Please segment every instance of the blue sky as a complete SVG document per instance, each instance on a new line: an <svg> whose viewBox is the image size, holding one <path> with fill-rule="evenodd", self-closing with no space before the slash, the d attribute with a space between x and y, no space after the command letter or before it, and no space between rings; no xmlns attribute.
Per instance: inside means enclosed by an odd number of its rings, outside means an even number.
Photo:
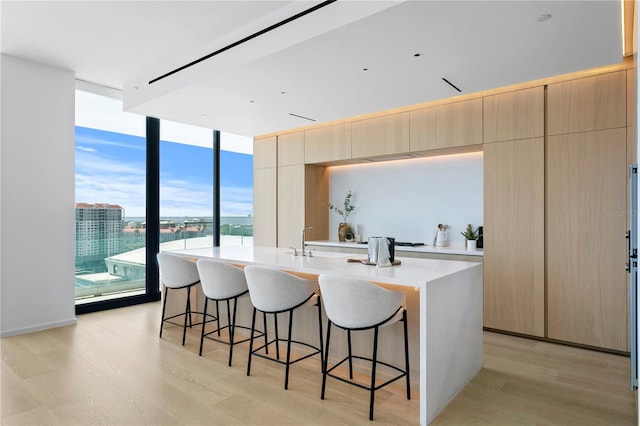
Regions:
<svg viewBox="0 0 640 426"><path fill-rule="evenodd" d="M135 136L76 126L76 202L120 204L124 209L127 217L145 216L145 138ZM195 216L212 217L212 150L197 146L161 141L160 151L161 175L161 216L170 217ZM251 155L228 151L221 151L221 216L246 216L253 213L253 168Z"/></svg>

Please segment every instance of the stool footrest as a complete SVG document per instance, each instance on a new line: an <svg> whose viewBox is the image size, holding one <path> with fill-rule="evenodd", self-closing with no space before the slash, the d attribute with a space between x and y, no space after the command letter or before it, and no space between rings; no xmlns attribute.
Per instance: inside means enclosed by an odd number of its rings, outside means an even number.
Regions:
<svg viewBox="0 0 640 426"><path fill-rule="evenodd" d="M281 364L286 365L286 360L282 360L268 354L258 353L257 352L277 342L287 343L289 341L286 339L273 339L266 344L259 347L253 350L252 353L255 356L274 361ZM304 346L313 350L314 351L294 360L290 360L289 364L293 364L318 354L321 354L321 349L318 349L317 347L307 343L295 340L290 340L291 344L295 344Z"/></svg>
<svg viewBox="0 0 640 426"><path fill-rule="evenodd" d="M216 316L206 313L194 311L190 311L192 312L181 313L168 317L162 319L162 323L167 323L181 327L184 327L184 323L180 324L169 320L180 317L187 315L202 315L205 322L214 322L218 320ZM204 321L199 321L201 322L192 323L188 325L190 328L197 325L202 325ZM206 320L207 317L214 319Z"/></svg>
<svg viewBox="0 0 640 426"><path fill-rule="evenodd" d="M332 371L340 366L345 362L349 360L350 356L348 356L326 370L326 375L341 381L348 383L365 390L372 390L371 386L365 385L354 380L331 374ZM383 383L374 387L373 390L378 390L383 387L398 380L407 375L406 371L385 362L377 360L376 365L382 365L398 372L399 374ZM373 363L373 359L365 357L352 355L351 359L359 359Z"/></svg>
<svg viewBox="0 0 640 426"><path fill-rule="evenodd" d="M232 327L228 325L215 329L204 334L203 333L203 337L216 342L224 343L228 345L231 343L227 340L215 337L211 337L210 335L218 332ZM242 340L234 340L233 345L246 342L250 340L252 336L249 336ZM235 328L238 328L251 331L250 327L236 325ZM257 335L253 338L259 338L264 336L263 332L256 331ZM206 322L214 322L212 320ZM235 337L235 331L234 334Z"/></svg>

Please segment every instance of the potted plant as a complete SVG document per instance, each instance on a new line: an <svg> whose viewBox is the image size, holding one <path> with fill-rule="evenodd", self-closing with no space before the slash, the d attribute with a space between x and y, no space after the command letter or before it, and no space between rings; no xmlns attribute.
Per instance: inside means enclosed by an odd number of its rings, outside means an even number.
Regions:
<svg viewBox="0 0 640 426"><path fill-rule="evenodd" d="M475 250L477 246L477 240L480 235L478 227L474 230L471 224L468 224L464 231L460 233L465 237L466 243L466 250Z"/></svg>
<svg viewBox="0 0 640 426"><path fill-rule="evenodd" d="M338 232L339 241L345 241L345 235L352 232L347 222L348 215L356 208L352 203L352 198L353 194L351 190L349 190L346 195L343 202L343 206L344 207L340 208L332 203L328 204L329 209L333 210L341 216L343 217L339 225Z"/></svg>

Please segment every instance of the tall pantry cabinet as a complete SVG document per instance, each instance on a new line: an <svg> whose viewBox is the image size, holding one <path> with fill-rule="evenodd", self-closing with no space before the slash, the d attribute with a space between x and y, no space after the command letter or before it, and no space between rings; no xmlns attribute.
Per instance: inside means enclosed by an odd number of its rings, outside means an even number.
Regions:
<svg viewBox="0 0 640 426"><path fill-rule="evenodd" d="M253 148L254 172L254 212L253 216L254 222L254 230L253 243L257 246L276 246L277 238L277 195L276 191L277 183L277 136L262 138L255 138Z"/></svg>
<svg viewBox="0 0 640 426"><path fill-rule="evenodd" d="M547 116L546 189L545 198L547 243L546 250L547 280L548 338L621 351L629 351L628 336L628 286L625 268L627 246L625 235L627 228L627 175L626 70L548 85L547 94Z"/></svg>
<svg viewBox="0 0 640 426"><path fill-rule="evenodd" d="M545 313L544 304L544 87L537 87L497 95L484 98L484 261L484 326L516 333L544 337Z"/></svg>

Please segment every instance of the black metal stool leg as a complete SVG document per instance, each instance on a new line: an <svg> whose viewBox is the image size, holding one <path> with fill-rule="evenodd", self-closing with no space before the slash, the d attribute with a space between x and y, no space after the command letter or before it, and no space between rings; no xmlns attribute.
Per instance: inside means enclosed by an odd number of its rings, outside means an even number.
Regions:
<svg viewBox="0 0 640 426"><path fill-rule="evenodd" d="M185 315L183 331L182 345L184 346L185 344L186 336L187 320L191 318L190 299L190 294L189 287L187 287L187 298L186 302Z"/></svg>
<svg viewBox="0 0 640 426"><path fill-rule="evenodd" d="M369 420L373 420L374 405L375 385L376 374L377 358L378 329L377 325L374 330L373 354L372 358L373 362L372 367L371 388L370 399L370 405Z"/></svg>
<svg viewBox="0 0 640 426"><path fill-rule="evenodd" d="M291 343L292 326L293 320L293 310L289 310L289 319L288 330L287 345L286 362L285 381L285 385L284 387L286 391L288 388L289 371L290 367Z"/></svg>
<svg viewBox="0 0 640 426"><path fill-rule="evenodd" d="M200 341L199 356L203 355L202 354L204 337L205 333L206 320L206 316L208 304L208 300L210 300L206 297L205 296L204 309L204 313L202 325L201 336Z"/></svg>
<svg viewBox="0 0 640 426"><path fill-rule="evenodd" d="M219 305L219 301L217 300L215 301L216 305L216 311L218 320L217 325L218 327L217 332L218 336L220 336L220 322Z"/></svg>
<svg viewBox="0 0 640 426"><path fill-rule="evenodd" d="M267 354L269 353L268 344L267 322L267 317L266 313L263 312L263 329L265 349L265 353Z"/></svg>
<svg viewBox="0 0 640 426"><path fill-rule="evenodd" d="M322 389L321 392L321 399L324 400L325 396L326 381L327 375L328 364L329 350L330 338L331 326L331 322L332 321L328 320L327 327L327 332L325 352L324 358L323 369Z"/></svg>
<svg viewBox="0 0 640 426"><path fill-rule="evenodd" d="M234 303L232 321L230 325L230 344L229 357L228 366L232 366L232 359L234 343L235 325L236 321L237 301L237 297L233 299ZM227 301L228 305L228 310L229 308L229 301Z"/></svg>
<svg viewBox="0 0 640 426"><path fill-rule="evenodd" d="M190 294L191 286L188 286L187 289L187 309L189 317L189 328L192 328L193 324L192 319L192 312L190 300Z"/></svg>
<svg viewBox="0 0 640 426"><path fill-rule="evenodd" d="M250 344L248 357L247 372L247 376L250 376L251 362L253 350L253 346L255 327L256 311L257 311L255 307L253 309L252 322L250 340Z"/></svg>
<svg viewBox="0 0 640 426"><path fill-rule="evenodd" d="M321 364L321 370L324 363L324 356L323 349L324 351L323 339L322 320L322 316L321 301L319 296L318 298L317 304L318 310L319 332L319 342L320 344L319 348Z"/></svg>
<svg viewBox="0 0 640 426"><path fill-rule="evenodd" d="M351 334L351 330L347 330L348 350L348 355L349 375L350 379L353 379L353 374L352 353L352 345Z"/></svg>
<svg viewBox="0 0 640 426"><path fill-rule="evenodd" d="M402 320L404 325L405 357L406 378L407 398L409 400L411 399L410 378L409 350L408 345L408 341L407 318L407 313L405 308L403 314L403 318Z"/></svg>
<svg viewBox="0 0 640 426"><path fill-rule="evenodd" d="M168 289L165 285L164 299L161 319L161 326L159 336L161 339L162 335L165 315L167 299Z"/></svg>
<svg viewBox="0 0 640 426"><path fill-rule="evenodd" d="M275 333L276 338L275 342L276 348L276 357L279 361L280 358L279 343L279 333L278 328L277 313L274 313Z"/></svg>

